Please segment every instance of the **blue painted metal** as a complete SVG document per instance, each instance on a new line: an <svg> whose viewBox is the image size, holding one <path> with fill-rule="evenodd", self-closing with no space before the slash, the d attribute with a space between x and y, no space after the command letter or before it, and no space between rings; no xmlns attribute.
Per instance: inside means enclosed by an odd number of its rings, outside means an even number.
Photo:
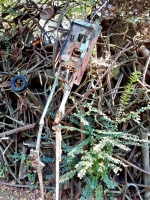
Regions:
<svg viewBox="0 0 150 200"><path fill-rule="evenodd" d="M16 92L21 92L25 90L27 86L27 81L24 76L19 75L17 76L16 76L11 80L10 85L12 90ZM21 83L20 87L17 87L16 84L18 80L22 82Z"/></svg>

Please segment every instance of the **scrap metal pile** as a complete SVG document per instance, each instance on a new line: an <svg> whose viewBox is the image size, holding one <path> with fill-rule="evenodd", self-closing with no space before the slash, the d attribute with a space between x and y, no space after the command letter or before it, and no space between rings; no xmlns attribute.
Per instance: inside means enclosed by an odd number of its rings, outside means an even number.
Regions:
<svg viewBox="0 0 150 200"><path fill-rule="evenodd" d="M149 55L150 42L147 34L143 31L141 35L135 33L135 29L130 28L127 23L121 26L119 21L113 21L112 17L107 15L107 19L102 20L101 26L89 21L71 20L64 12L68 4L58 4L53 1L51 3L37 4L33 1L29 1L22 3L18 1L10 8L4 7L0 19L0 161L4 171L6 181L14 180L16 184L25 185L36 183L36 178L31 177L34 173L35 167L38 174L41 190L43 190L42 180L44 180L44 185L55 187L55 180L53 177L46 180L46 176L50 174L56 174L56 187L59 180L59 162L61 159L61 138L69 144L73 145L85 139L85 135L71 131L64 130L61 132L59 128L55 128L57 125L72 126L65 114L71 116L77 105L81 105L87 102L94 100L94 106L102 111L112 119L115 115L116 111L119 106L119 100L124 91L125 86L128 82L130 74L138 70L143 73L143 82L139 82L135 90L133 101L125 108L134 110L148 103L149 99L149 86L150 74L148 67L150 62ZM128 165L131 162L141 168L142 165L138 148L134 148L129 156ZM128 122L120 125L119 130L131 132L136 132L138 125L134 122ZM27 156L30 156L33 168L24 169L27 164ZM149 129L149 123L148 119L142 119L147 127L142 126L141 130ZM140 183L139 173L133 182ZM73 96L74 100L69 99L69 96ZM134 179L129 171L131 180ZM127 177L127 171L125 171L125 177ZM51 159L50 164L47 158ZM131 42L126 42L127 38ZM43 178L41 171L43 168Z"/></svg>

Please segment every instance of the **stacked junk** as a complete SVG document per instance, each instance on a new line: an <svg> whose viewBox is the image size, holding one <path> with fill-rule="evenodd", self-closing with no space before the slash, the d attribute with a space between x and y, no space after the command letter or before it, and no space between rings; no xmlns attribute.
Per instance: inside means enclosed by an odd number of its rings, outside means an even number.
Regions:
<svg viewBox="0 0 150 200"><path fill-rule="evenodd" d="M101 30L100 26L88 21L83 21L76 19L71 22L67 17L63 16L64 22L68 24L63 27L62 16L62 12L55 12L55 6L53 9L49 4L44 8L31 1L24 4L18 2L10 9L2 11L0 22L1 27L0 34L0 125L0 160L3 166L7 167L9 172L7 179L15 181L16 184L26 184L25 177L29 178L25 169L25 164L26 156L28 155L33 167L38 174L41 193L41 197L44 198L43 193L43 185L42 168L44 176L51 171L55 171L54 166L40 161L40 157L56 157L56 182L59 181L59 162L61 159L61 131L56 128L60 123L66 110L74 105L68 102L68 98L74 84L78 87L80 84L96 42ZM56 183L56 189L59 189L59 184ZM51 185L55 185L54 179ZM58 198L56 193L56 199Z"/></svg>
<svg viewBox="0 0 150 200"><path fill-rule="evenodd" d="M103 16L100 16L102 24L93 22L97 16L94 13L90 20L70 19L66 14L70 4L63 1L52 1L49 3L36 3L31 0L26 0L25 4L19 1L8 7L1 5L0 28L0 175L3 183L9 182L13 185L25 187L29 186L34 188L39 187L41 199L44 199L44 191L53 189L54 199L60 199L62 188L59 184L60 172L60 167L62 155L62 146L63 142L73 146L86 139L85 134L81 132L71 131L74 125L69 118L79 109L83 114L85 111L82 105L87 102L93 102L95 108L99 109L112 120L116 116L116 112L119 107L120 99L125 92L125 88L130 79L130 75L134 72L138 71L142 72L142 83L139 79L135 87L131 100L124 109L125 114L136 111L139 108L149 104L149 85L150 75L149 66L150 60L149 47L149 37L147 41L149 29L143 25L144 29L142 33L142 26L138 31L138 26L133 28L132 25L122 21L114 16L117 11L110 4L107 9L103 9ZM130 153L120 152L115 149L119 159L131 167L124 171L125 185L128 183L128 177L139 186L144 187L150 187L141 185L141 172L148 171L146 162L149 158L148 148L143 150L144 156L141 160L141 149L134 147ZM145 133L145 130L149 130L149 113L143 113L142 121L137 124L134 119L119 124L118 131L132 133L136 135L139 129ZM70 189L69 198L73 200L75 183L65 186ZM103 125L96 121L98 116L94 116L96 126L103 129ZM128 161L119 157L120 153L125 158L129 157ZM67 127L71 127L70 130L61 129L62 126ZM118 189L120 196L122 193L122 189ZM105 1L103 8L107 5L108 1ZM133 177L134 171L139 172ZM77 183L76 188L80 189ZM79 125L82 130L82 124Z"/></svg>

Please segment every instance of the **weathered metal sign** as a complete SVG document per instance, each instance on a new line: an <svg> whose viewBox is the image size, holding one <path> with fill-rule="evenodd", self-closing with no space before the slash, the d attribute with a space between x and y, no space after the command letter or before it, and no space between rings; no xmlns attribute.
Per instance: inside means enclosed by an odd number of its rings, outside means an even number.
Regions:
<svg viewBox="0 0 150 200"><path fill-rule="evenodd" d="M83 75L85 71L89 60L92 53L93 48L97 40L101 30L101 28L99 25L83 21L76 19L71 23L71 28L69 32L66 40L61 49L60 55L61 59L62 60L64 65L68 66L74 69L76 76L73 82L74 84L79 85L81 81Z"/></svg>

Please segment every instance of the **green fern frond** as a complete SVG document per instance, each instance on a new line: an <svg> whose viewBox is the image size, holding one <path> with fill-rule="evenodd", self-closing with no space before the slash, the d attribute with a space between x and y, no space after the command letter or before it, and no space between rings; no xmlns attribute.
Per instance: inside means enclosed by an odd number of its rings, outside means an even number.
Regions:
<svg viewBox="0 0 150 200"><path fill-rule="evenodd" d="M95 200L103 200L103 190L101 185L98 185L95 191Z"/></svg>
<svg viewBox="0 0 150 200"><path fill-rule="evenodd" d="M103 180L109 189L114 189L116 185L113 181L111 181L106 173L104 174L102 174L102 176Z"/></svg>
<svg viewBox="0 0 150 200"><path fill-rule="evenodd" d="M141 73L142 72L137 71L135 72L130 76L129 81L129 82L125 88L124 94L122 96L120 101L120 105L118 111L117 109L116 118L116 122L119 123L120 123L121 115L122 115L124 110L125 110L125 108L128 104L131 99L133 93L135 88L135 83L140 79Z"/></svg>
<svg viewBox="0 0 150 200"><path fill-rule="evenodd" d="M123 122L131 120L137 121L135 122L140 123L141 120L140 115L142 113L148 110L150 110L150 105L149 105L145 107L142 107L136 111L135 112L131 111L129 112L131 113L126 114L120 121L120 123Z"/></svg>
<svg viewBox="0 0 150 200"><path fill-rule="evenodd" d="M115 122L107 116L100 110L97 109L93 106L94 102L89 104L85 104L84 107L86 111L82 114L79 108L77 113L73 114L73 118L70 120L75 120L79 122L77 125L75 122L73 127L61 126L58 128L70 130L77 132L84 133L87 138L73 147L68 145L63 142L63 151L68 154L64 158L64 162L61 166L61 182L69 179L76 175L81 179L81 183L85 183L82 186L83 191L81 199L90 199L90 197L95 197L93 198L101 200L104 193L103 188L100 184L109 189L115 188L115 184L108 175L111 171L116 174L121 170L119 166L127 166L119 160L113 157L113 152L115 148L120 149L124 151L130 151L129 145L146 145L149 143L145 140L142 140L136 135L131 134L117 131ZM131 84L135 83L139 76L139 72L138 74L130 78ZM128 97L132 95L133 89L123 99L127 99L126 102L131 99ZM97 123L99 128L99 124L103 124L103 129L95 128L95 123ZM143 108L136 112L142 112L148 108ZM119 110L123 110L123 106L121 106ZM130 89L129 84L126 91ZM96 115L96 120L94 119ZM82 129L79 128L82 127Z"/></svg>
<svg viewBox="0 0 150 200"><path fill-rule="evenodd" d="M62 183L72 178L76 173L76 172L77 171L74 170L70 171L66 173L60 177L60 183Z"/></svg>

